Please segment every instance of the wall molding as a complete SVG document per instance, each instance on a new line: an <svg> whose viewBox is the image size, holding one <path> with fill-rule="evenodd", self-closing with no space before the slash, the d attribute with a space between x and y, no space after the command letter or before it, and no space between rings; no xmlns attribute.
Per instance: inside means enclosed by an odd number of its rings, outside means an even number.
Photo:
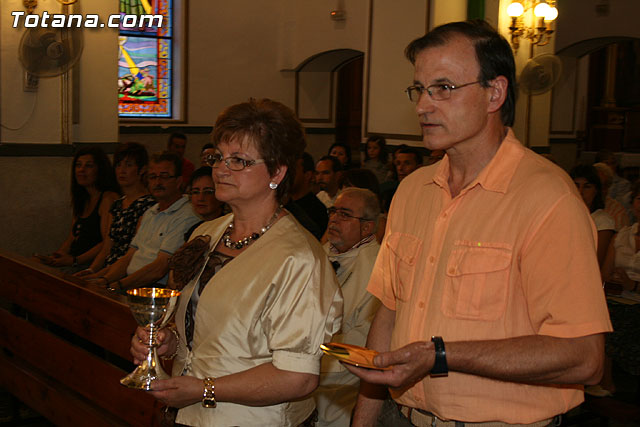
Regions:
<svg viewBox="0 0 640 427"><path fill-rule="evenodd" d="M85 143L63 144L11 143L4 143L0 144L0 157L73 157L79 149L89 146L97 146L103 149L105 153L110 154L114 153L119 143L115 142L111 143Z"/></svg>

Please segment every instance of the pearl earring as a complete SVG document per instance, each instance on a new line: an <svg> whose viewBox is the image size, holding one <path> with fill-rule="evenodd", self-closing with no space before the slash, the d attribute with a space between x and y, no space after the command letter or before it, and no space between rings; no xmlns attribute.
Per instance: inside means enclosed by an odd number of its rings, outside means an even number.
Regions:
<svg viewBox="0 0 640 427"><path fill-rule="evenodd" d="M278 184L274 182L270 182L269 184L269 188L272 190L276 190L278 186Z"/></svg>

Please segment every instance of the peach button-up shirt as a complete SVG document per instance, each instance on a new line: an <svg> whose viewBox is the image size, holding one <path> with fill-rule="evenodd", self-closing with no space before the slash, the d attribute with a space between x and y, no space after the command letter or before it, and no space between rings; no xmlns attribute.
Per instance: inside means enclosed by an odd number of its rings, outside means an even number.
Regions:
<svg viewBox="0 0 640 427"><path fill-rule="evenodd" d="M435 165L419 169L403 180L393 200L388 220L386 234L367 289L388 308L397 312L390 348L396 349L414 341L430 340L431 336L443 336L444 342L500 339L537 334L563 338L576 337L611 331L596 255L596 232L587 210L568 175L552 163L523 147L509 130L494 158L468 186L452 199L448 187L449 161L447 156ZM447 377L426 378L411 388L391 393L400 404L429 410L440 418L469 422L500 421L508 423L531 423L563 413L583 401L582 386L532 385L500 381L451 371Z"/></svg>

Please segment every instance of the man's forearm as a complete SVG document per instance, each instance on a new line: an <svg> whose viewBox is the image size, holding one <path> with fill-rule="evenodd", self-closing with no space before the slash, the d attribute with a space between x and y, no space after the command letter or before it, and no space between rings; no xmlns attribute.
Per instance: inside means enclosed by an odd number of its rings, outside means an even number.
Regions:
<svg viewBox="0 0 640 427"><path fill-rule="evenodd" d="M596 384L602 375L602 365L604 358L604 334L597 334L578 338L560 338L536 335L488 341L452 342L446 344L447 359L449 370L507 381L516 382L567 384Z"/></svg>
<svg viewBox="0 0 640 427"><path fill-rule="evenodd" d="M535 335L497 340L453 342L445 342L446 357L449 371L469 374L511 382L550 384L595 384L601 379L604 356L604 334L595 334L589 336L574 338L563 338ZM393 387L404 387L422 380L433 369L435 354L433 343L429 341L418 341L406 345L396 350L378 355L374 361L378 367L392 367L382 371L348 367L346 368L366 381Z"/></svg>
<svg viewBox="0 0 640 427"><path fill-rule="evenodd" d="M133 273L120 280L121 287L125 289L129 289L152 284L163 278L168 272L169 268L168 264L169 258L168 254L161 253L156 260Z"/></svg>

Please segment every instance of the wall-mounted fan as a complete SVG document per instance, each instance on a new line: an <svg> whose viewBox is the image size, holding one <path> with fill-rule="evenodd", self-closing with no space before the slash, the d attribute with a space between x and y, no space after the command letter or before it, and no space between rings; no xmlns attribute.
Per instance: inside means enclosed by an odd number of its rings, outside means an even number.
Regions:
<svg viewBox="0 0 640 427"><path fill-rule="evenodd" d="M544 93L550 90L560 79L562 72L562 64L559 58L554 55L546 54L539 55L527 61L518 81L520 89L525 93L531 95L536 95Z"/></svg>
<svg viewBox="0 0 640 427"><path fill-rule="evenodd" d="M21 39L19 50L19 59L26 71L38 77L51 77L60 75L68 71L80 58L83 47L83 36L80 28L54 28L34 27L26 30Z"/></svg>

